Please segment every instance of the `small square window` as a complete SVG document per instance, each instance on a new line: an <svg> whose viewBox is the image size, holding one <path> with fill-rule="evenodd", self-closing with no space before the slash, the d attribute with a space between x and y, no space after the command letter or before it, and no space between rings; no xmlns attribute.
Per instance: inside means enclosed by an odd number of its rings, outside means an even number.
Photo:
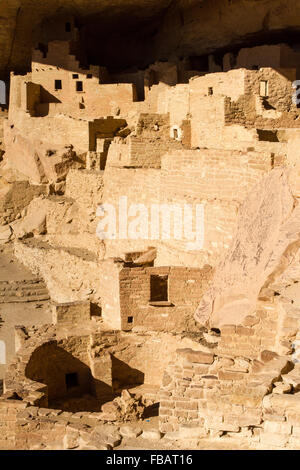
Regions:
<svg viewBox="0 0 300 470"><path fill-rule="evenodd" d="M60 80L55 80L55 90L61 90L62 88L62 81Z"/></svg>
<svg viewBox="0 0 300 470"><path fill-rule="evenodd" d="M129 316L127 319L127 323L130 324L134 323L133 322L133 316Z"/></svg>
<svg viewBox="0 0 300 470"><path fill-rule="evenodd" d="M76 91L78 92L82 92L83 90L83 82L81 81L77 81L76 84Z"/></svg>
<svg viewBox="0 0 300 470"><path fill-rule="evenodd" d="M77 74L73 74L72 77L74 79L78 79L79 77L79 75Z"/></svg>
<svg viewBox="0 0 300 470"><path fill-rule="evenodd" d="M86 77L88 79L92 79L93 75L91 74L87 74Z"/></svg>
<svg viewBox="0 0 300 470"><path fill-rule="evenodd" d="M77 387L79 385L78 378L78 374L76 373L69 373L65 375L65 379L66 385L67 390Z"/></svg>

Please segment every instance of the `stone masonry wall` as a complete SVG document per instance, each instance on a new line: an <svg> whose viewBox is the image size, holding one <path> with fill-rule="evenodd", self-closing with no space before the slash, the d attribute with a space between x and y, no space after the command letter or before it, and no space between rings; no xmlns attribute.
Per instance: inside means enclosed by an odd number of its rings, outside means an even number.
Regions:
<svg viewBox="0 0 300 470"><path fill-rule="evenodd" d="M158 331L190 331L196 328L193 317L194 312L199 298L201 298L212 276L212 271L211 267L207 266L202 269L178 267L147 267L123 268L120 274L120 302L122 329L127 330L138 327ZM168 276L168 302L151 302L151 296L150 279L151 275L163 275Z"/></svg>
<svg viewBox="0 0 300 470"><path fill-rule="evenodd" d="M52 307L52 320L53 324L58 324L65 327L71 327L79 324L83 324L89 322L91 318L91 313L90 302L74 302L76 303L53 304Z"/></svg>
<svg viewBox="0 0 300 470"><path fill-rule="evenodd" d="M144 204L150 213L151 205L159 203L164 204L191 204L194 211L196 204L204 204L204 251L187 253L186 240L174 240L172 234L170 240L105 240L107 256L119 256L125 251L141 251L147 249L149 245L158 246L158 257L155 263L161 265L181 264L180 257L189 256L185 260L185 265L198 266L206 263L214 265L229 245L234 231L238 208L244 197L263 175L272 168L273 158L269 152L243 152L224 150L201 149L192 151L186 150L172 152L163 156L161 172L153 169L144 170L130 169L121 169L108 167L104 173L104 186L103 201L119 207L119 198L126 195L128 208L132 204Z"/></svg>
<svg viewBox="0 0 300 470"><path fill-rule="evenodd" d="M161 390L160 415L161 429L165 432L178 432L181 436L185 433L196 438L208 436L221 436L225 434L248 437L250 445L275 448L299 446L298 428L299 420L297 413L299 402L299 394L291 395L285 395L281 393L291 393L288 385L295 376L292 365L287 358L275 356L264 356L263 361L256 364L243 357L233 358L183 349L177 351L177 359L175 363L171 363L166 369ZM286 387L286 391L282 392L280 387Z"/></svg>

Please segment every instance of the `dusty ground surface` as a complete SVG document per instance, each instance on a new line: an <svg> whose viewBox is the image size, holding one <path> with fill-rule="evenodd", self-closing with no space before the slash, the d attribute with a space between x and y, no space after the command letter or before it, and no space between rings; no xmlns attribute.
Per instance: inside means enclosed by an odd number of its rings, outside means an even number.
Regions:
<svg viewBox="0 0 300 470"><path fill-rule="evenodd" d="M51 315L49 307L49 301L25 302L21 301L17 303L0 303L0 341L5 341L6 351L6 363L8 363L15 353L14 327L17 325L38 325L51 322ZM28 269L15 259L13 255L13 249L12 245L5 245L0 247L0 283L3 281L29 281L36 278ZM3 379L6 366L5 364L0 364L0 380ZM1 385L0 392L1 394Z"/></svg>
<svg viewBox="0 0 300 470"><path fill-rule="evenodd" d="M7 244L0 247L0 281L19 280L29 280L35 277L31 272L14 257L13 252L13 244Z"/></svg>

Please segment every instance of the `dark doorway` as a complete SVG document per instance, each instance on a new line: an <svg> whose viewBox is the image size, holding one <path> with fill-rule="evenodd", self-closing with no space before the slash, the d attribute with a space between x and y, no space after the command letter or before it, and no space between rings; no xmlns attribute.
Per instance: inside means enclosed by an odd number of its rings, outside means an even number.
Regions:
<svg viewBox="0 0 300 470"><path fill-rule="evenodd" d="M72 388L78 387L79 384L78 379L78 374L76 373L69 373L65 375L66 386L67 390L71 389Z"/></svg>

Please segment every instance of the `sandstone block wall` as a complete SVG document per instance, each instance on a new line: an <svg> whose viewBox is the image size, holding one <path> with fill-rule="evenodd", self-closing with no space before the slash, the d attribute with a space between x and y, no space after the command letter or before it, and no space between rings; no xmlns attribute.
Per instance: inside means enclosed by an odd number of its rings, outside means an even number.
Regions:
<svg viewBox="0 0 300 470"><path fill-rule="evenodd" d="M27 403L24 403L17 400L8 400L10 401L0 399L0 412L2 428L0 443L0 448L7 450L12 450L16 449L17 443L16 435L17 421L17 417L19 413L22 413L27 406ZM24 444L20 443L21 447L19 448L24 448Z"/></svg>
<svg viewBox="0 0 300 470"><path fill-rule="evenodd" d="M147 267L123 268L120 274L120 303L121 329L128 330L137 327L159 331L189 331L195 329L193 315L197 301L202 295L205 290L212 275L212 268L208 266L203 269L178 267L156 267L158 268ZM165 302L159 302L151 301L151 275L162 276L167 276L168 292L168 297Z"/></svg>
<svg viewBox="0 0 300 470"><path fill-rule="evenodd" d="M92 335L91 344L91 369L97 370L99 375L93 374L97 379L101 380L105 376L107 383L112 379L113 387L119 389L126 388L129 384L132 385L144 384L156 390L160 387L166 365L162 358L164 355L174 361L176 357L176 351L179 347L188 348L192 348L196 350L202 350L203 346L188 335L165 332L151 331L149 327L148 331L124 332L120 331L108 332L104 332ZM111 364L106 356L108 353L111 358Z"/></svg>
<svg viewBox="0 0 300 470"><path fill-rule="evenodd" d="M122 167L147 168L161 168L161 158L163 154L177 148L181 148L181 144L174 140L168 139L162 141L160 137L156 138L129 136L125 142L120 140L112 144L108 153L108 162L110 165Z"/></svg>
<svg viewBox="0 0 300 470"><path fill-rule="evenodd" d="M120 299L120 295L119 274L121 267L120 262L109 259L101 262L99 266L100 287L101 295L102 317L105 322L112 328L117 330L121 328Z"/></svg>
<svg viewBox="0 0 300 470"><path fill-rule="evenodd" d="M278 44L274 45L265 45L248 48L241 48L234 61L234 66L237 68L245 68L250 69L256 67L271 67L275 69L284 68L293 68L298 67L299 61L299 52L286 44ZM225 72L230 69L229 53L225 55L223 63Z"/></svg>
<svg viewBox="0 0 300 470"><path fill-rule="evenodd" d="M292 83L296 78L296 69L289 69L279 68L275 69L269 68L262 68L261 70L255 71L247 71L245 75L245 94L252 94L260 95L260 83L263 81L268 82L267 88L268 90L268 94L267 99L269 104L279 111L289 111L296 106L292 103L292 98L294 91L292 87Z"/></svg>
<svg viewBox="0 0 300 470"><path fill-rule="evenodd" d="M45 58L40 51L35 51L33 58L32 69L32 78L33 82L40 85L43 91L41 95L41 103L57 103L55 107L57 112L67 113L69 111L73 117L85 117L114 115L120 113L125 116L133 106L133 102L136 101L136 93L135 86L129 83L117 84L107 84L107 71L94 65L85 70L80 68L78 59L77 61L74 54L70 54L70 46L68 42L60 41L54 41L49 43L48 52ZM61 82L58 87L55 85L57 80ZM78 89L77 83L81 83L80 89Z"/></svg>
<svg viewBox="0 0 300 470"><path fill-rule="evenodd" d="M82 387L82 393L92 392L99 399L111 399L113 390L117 390L143 382L157 388L161 382L164 366L161 360L163 354L175 359L175 352L179 345L197 350L202 347L189 338L168 333L138 334L96 330L87 334L71 336L61 340L57 338L57 330L52 326L45 326L38 329L27 330L27 337L23 337L17 356L9 366L5 380L5 393L0 400L3 430L0 448L9 448L15 446L20 449L34 448L44 441L47 432L46 448L62 448L65 444L65 436L74 433L73 423L77 423L77 438L82 437L81 432L86 431L93 433L101 418L100 414L91 412L73 413L51 408L57 399L72 397L72 393L65 388L65 373L76 372Z"/></svg>
<svg viewBox="0 0 300 470"><path fill-rule="evenodd" d="M291 363L288 358L274 355L261 354L262 361L251 361L243 357L218 356L188 349L179 349L175 363L170 363L164 374L160 395L160 427L165 432L177 431L179 436L190 435L199 438L209 436L221 436L225 434L238 437L247 437L250 447L262 449L299 448L299 397L298 388L299 368Z"/></svg>
<svg viewBox="0 0 300 470"><path fill-rule="evenodd" d="M190 111L192 115L191 124L191 144L192 148L219 148L222 137L222 131L225 124L225 115L224 111L227 98L224 96L219 95L205 96L196 88L194 92L191 91Z"/></svg>
<svg viewBox="0 0 300 470"><path fill-rule="evenodd" d="M262 155L256 152L243 152L223 150L202 149L193 151L179 151L163 156L162 170L163 186L166 194L173 188L177 187L178 197L185 195L187 201L192 198L195 193L201 194L202 198L208 200L214 198L225 200L234 200L242 201L252 186L256 183L257 179L272 168L271 153ZM183 172L183 177L181 185L176 184L179 180L179 173ZM189 182L190 191L186 194ZM167 183L169 183L169 187L165 188Z"/></svg>
<svg viewBox="0 0 300 470"><path fill-rule="evenodd" d="M204 252L187 253L186 241L169 240L106 240L107 256L121 255L125 251L146 250L150 243L158 248L158 256L155 264L162 265L180 264L184 262L184 256L189 256L188 265L194 266L207 263L215 265L217 256L221 256L224 251L229 245L235 227L238 207L249 191L265 173L271 169L274 162L271 153L245 152L203 149L191 151L187 150L171 152L162 157L162 170L149 170L120 169L109 167L104 171L104 184L103 201L113 204L117 209L119 204L119 197L126 196L128 207L132 204L145 204L150 215L151 204L191 204L194 211L196 204L204 204Z"/></svg>
<svg viewBox="0 0 300 470"><path fill-rule="evenodd" d="M161 203L185 203L194 205L204 203L205 207L204 211L205 217L204 230L205 245L203 253L196 253L190 257L192 263L195 256L201 257L201 263L212 262L210 253L223 253L224 248L229 245L235 226L237 211L240 203L261 176L272 168L272 155L267 153L244 152L213 150L200 150L196 151L179 151L163 156L161 172L154 170L142 170L107 168L104 174L104 186L103 201L111 203L118 207L119 196L127 196L128 208L131 203L144 203L150 212L150 204ZM151 240L153 246L159 245L158 256L160 265L174 264L175 256L169 257L169 252L176 249L180 251L176 263L178 265L181 251L186 253L186 242L175 241ZM114 255L127 251L147 248L149 241L138 240L134 243L126 240L106 241L107 253Z"/></svg>
<svg viewBox="0 0 300 470"><path fill-rule="evenodd" d="M254 127L259 130L272 130L277 131L286 128L298 128L298 123L296 118L297 114L296 105L291 101L295 91L292 87L292 84L296 78L297 68L279 68L275 69L269 68L262 68L256 71L251 71L247 70L245 74L245 94L236 100L226 101L225 108L225 118L226 126L234 124L234 123L249 127ZM280 142L280 131L273 137L266 138L269 142L276 141Z"/></svg>
<svg viewBox="0 0 300 470"><path fill-rule="evenodd" d="M128 209L131 204L145 204L146 207L159 202L159 191L160 171L157 169L123 169L108 167L104 173L104 182L103 203L107 203L111 204L115 207L118 215L119 207L119 201L120 197L127 197ZM106 253L106 257L112 257L123 256L124 252L141 251L146 251L150 243L153 247L157 244L151 240L137 240L125 239L121 236L111 240L105 240ZM119 225L117 216L117 233L119 233Z"/></svg>
<svg viewBox="0 0 300 470"><path fill-rule="evenodd" d="M247 318L246 323L257 323L255 327L251 327L242 325L224 325L221 329L222 335L219 344L219 350L221 354L235 356L246 356L254 359L257 358L262 350L267 349L274 350L276 346L277 324L277 319L274 307L273 306L268 310L260 311L252 317ZM269 318L267 315L269 312Z"/></svg>
<svg viewBox="0 0 300 470"><path fill-rule="evenodd" d="M299 444L300 440L299 431L300 418L299 411L299 394L280 394L275 393L266 396L263 401L263 417L264 421L260 439L262 448L281 449L285 448L294 449L299 449ZM286 375L287 378L293 374L293 371Z"/></svg>
<svg viewBox="0 0 300 470"><path fill-rule="evenodd" d="M77 302L73 303L56 304L52 305L52 314L53 324L58 324L65 327L71 327L80 324L88 323L91 318L91 311L90 302Z"/></svg>
<svg viewBox="0 0 300 470"><path fill-rule="evenodd" d="M157 107L158 113L170 113L170 126L181 126L183 121L185 120L190 111L190 88L188 84L183 84L179 83L174 87L164 87L158 94Z"/></svg>
<svg viewBox="0 0 300 470"><path fill-rule="evenodd" d="M160 195L160 201L166 203L190 204L193 208L195 217L195 204L204 204L204 241L203 252L194 253L196 257L202 255L202 261L215 265L216 256L221 256L229 245L235 229L237 212L239 206L249 191L265 173L272 168L272 154L262 154L254 152L245 152L203 149L191 151L179 151L165 155L162 160L162 169L160 183L161 190ZM170 248L185 251L186 242L169 241L167 240L162 242ZM174 264L174 256L171 262L164 259L162 246L159 247L157 263Z"/></svg>
<svg viewBox="0 0 300 470"><path fill-rule="evenodd" d="M85 207L85 209L90 208L97 208L100 204L102 200L103 193L104 187L103 176L103 172L98 172L86 170L81 171L71 170L68 173L66 181L66 191L65 193L66 197L72 198L76 203Z"/></svg>
<svg viewBox="0 0 300 470"><path fill-rule="evenodd" d="M277 377L288 373L291 367L287 359L278 357L256 368L249 360L242 357L233 359L228 356L222 357L200 352L195 352L187 349L178 351L176 364L170 364L165 373L161 393L160 417L162 430L171 431L183 429L184 425L197 427L202 435L221 435L225 433L239 433L246 435L255 442L259 441L263 429L267 429L267 423L262 424L264 419L264 404L266 398L272 389L272 376ZM277 445L274 441L273 445Z"/></svg>
<svg viewBox="0 0 300 470"><path fill-rule="evenodd" d="M190 81L191 105L192 105L194 100L196 100L199 95L203 96L214 95L221 95L229 97L235 100L245 93L245 79L246 69L241 69L239 70L232 70L226 73L220 73L208 74L201 77L192 78Z"/></svg>
<svg viewBox="0 0 300 470"><path fill-rule="evenodd" d="M202 435L207 435L210 430L229 431L237 431L239 427L232 420L233 415L239 415L243 410L241 402L231 403L231 398L235 393L235 386L241 395L243 394L242 387L249 368L247 360L243 365L241 372L238 366L236 372L234 361L218 358L212 353L195 352L189 349L182 349L177 351L177 361L168 365L164 375L160 396L160 427L165 432L178 430L181 424L188 423L197 424L202 430ZM255 397L248 394L248 408L256 409ZM228 372L224 374L222 364L228 362ZM256 424L260 424L259 413L255 420ZM222 406L220 402L222 395L224 396ZM227 418L224 423L224 413Z"/></svg>

